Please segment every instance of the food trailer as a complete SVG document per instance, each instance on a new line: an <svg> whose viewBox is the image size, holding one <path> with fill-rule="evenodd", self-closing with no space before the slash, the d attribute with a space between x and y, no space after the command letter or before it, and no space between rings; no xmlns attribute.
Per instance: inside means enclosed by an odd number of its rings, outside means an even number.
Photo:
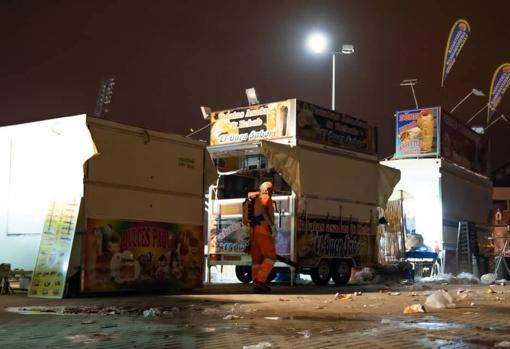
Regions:
<svg viewBox="0 0 510 349"><path fill-rule="evenodd" d="M275 189L273 200L277 206L275 213L278 232L275 242L277 254L298 263L300 273L310 274L315 284L327 284L331 278L337 284L346 284L350 278L351 268L372 265L376 259L375 235L378 218L377 208L384 205L399 177L398 171L379 164L376 154L376 127L363 120L295 99L255 105L210 113L211 131L210 144L207 149L217 167L219 178L208 190L208 253L207 266L235 265L237 278L243 282L251 282L251 259L247 250L251 228L242 222L242 206L249 192L256 191L261 183L267 180L272 181ZM275 263L275 271L290 271L292 280L296 270L283 263Z"/></svg>
<svg viewBox="0 0 510 349"><path fill-rule="evenodd" d="M39 297L61 297L65 294L157 289L176 289L201 287L203 275L203 181L205 144L179 136L147 130L97 118L78 115L0 128L0 169L0 192L7 194L0 196L0 262L10 263L12 270L16 268L33 271L29 295Z"/></svg>
<svg viewBox="0 0 510 349"><path fill-rule="evenodd" d="M401 178L389 200L386 215L389 224L388 229L399 235L399 242L403 245L406 240L419 235L423 240L418 247L425 252L431 252L438 255L440 272L452 272L469 271L476 274L484 269L481 260L488 252L487 247L490 243L489 215L492 205L492 184L487 175L487 146L482 136L476 133L438 107L400 111L396 113L396 152L392 159L382 161L381 164L400 170ZM462 226L469 226L471 230L471 242L475 245L472 251L478 262L477 268L469 267L462 271L457 264L459 244L458 237L462 235ZM411 249L408 245L407 252Z"/></svg>

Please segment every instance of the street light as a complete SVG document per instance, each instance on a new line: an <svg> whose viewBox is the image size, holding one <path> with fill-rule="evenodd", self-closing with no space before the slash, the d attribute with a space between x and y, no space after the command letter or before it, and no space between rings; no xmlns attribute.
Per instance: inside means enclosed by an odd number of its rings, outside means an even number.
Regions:
<svg viewBox="0 0 510 349"><path fill-rule="evenodd" d="M485 127L484 131L486 132L488 128L489 128L493 125L498 121L501 119L502 119L506 122L509 123L509 120L504 116L506 115L501 114L500 117L499 117L494 120L489 124Z"/></svg>
<svg viewBox="0 0 510 349"><path fill-rule="evenodd" d="M329 51L332 56L332 98L331 109L335 111L335 76L336 54L350 54L354 53L354 46L351 44L346 44L342 45L341 51L334 51L332 52L328 50L328 39L324 34L317 32L310 34L307 40L307 46L309 50L315 54L321 54Z"/></svg>
<svg viewBox="0 0 510 349"><path fill-rule="evenodd" d="M473 88L470 92L451 109L450 113L452 114L455 109L456 109L466 100L472 95L482 97L486 95L480 90L476 89Z"/></svg>
<svg viewBox="0 0 510 349"><path fill-rule="evenodd" d="M418 109L419 108L417 99L416 94L414 88L415 85L417 85L418 81L417 79L404 79L400 84L400 86L410 86L415 103L416 109Z"/></svg>
<svg viewBox="0 0 510 349"><path fill-rule="evenodd" d="M465 124L467 125L468 124L478 115L485 109L488 108L492 111L496 111L496 109L489 104L491 103L487 103L469 119L467 120Z"/></svg>

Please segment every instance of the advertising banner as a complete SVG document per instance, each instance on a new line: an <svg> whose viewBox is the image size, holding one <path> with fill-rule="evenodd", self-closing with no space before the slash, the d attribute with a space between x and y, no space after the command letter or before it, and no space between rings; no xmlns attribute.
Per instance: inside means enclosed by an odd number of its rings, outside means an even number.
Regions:
<svg viewBox="0 0 510 349"><path fill-rule="evenodd" d="M399 111L396 114L396 145L395 158L418 157L437 156L439 148L439 136L440 126L438 122L440 119L440 107L435 107L431 108L427 108Z"/></svg>
<svg viewBox="0 0 510 349"><path fill-rule="evenodd" d="M490 120L490 119L494 112L494 110L499 104L510 84L510 63L504 63L498 67L494 73L491 83L490 91L489 96L487 119L487 124Z"/></svg>
<svg viewBox="0 0 510 349"><path fill-rule="evenodd" d="M61 201L55 200L48 211L43 230L37 260L33 273L33 277L28 294L30 297L53 298L62 298L66 280L67 271L73 244L77 219L79 211L81 197L70 201Z"/></svg>
<svg viewBox="0 0 510 349"><path fill-rule="evenodd" d="M300 216L298 220L298 228L297 249L298 263L304 266L314 266L323 258L354 258L358 263L362 262L366 262L370 259L369 252L375 247L370 248L370 242L371 228L369 222L359 222L348 218L340 220L338 217L329 217L317 215L310 215L306 216ZM372 239L374 243L376 239Z"/></svg>
<svg viewBox="0 0 510 349"><path fill-rule="evenodd" d="M482 173L487 173L487 148L484 140L481 135L477 134L462 123L444 112L441 117L441 156L455 163L475 172Z"/></svg>
<svg viewBox="0 0 510 349"><path fill-rule="evenodd" d="M210 113L211 123L210 145L220 145L238 143L253 142L263 140L270 140L295 136L295 128L294 119L295 105L294 100L287 100L278 102L264 104Z"/></svg>
<svg viewBox="0 0 510 349"><path fill-rule="evenodd" d="M357 119L351 116L308 103L297 100L297 130L299 139L305 140L329 146L347 149L349 150L371 154L375 154L376 150L375 137L375 127L363 120Z"/></svg>
<svg viewBox="0 0 510 349"><path fill-rule="evenodd" d="M452 68L465 43L467 40L471 30L468 22L463 19L458 19L453 25L450 31L445 50L443 65L442 78L441 83L441 87L443 87L448 74Z"/></svg>
<svg viewBox="0 0 510 349"><path fill-rule="evenodd" d="M88 219L84 248L84 278L82 292L109 292L129 290L141 290L201 287L203 271L203 241L202 226L195 225L106 219Z"/></svg>

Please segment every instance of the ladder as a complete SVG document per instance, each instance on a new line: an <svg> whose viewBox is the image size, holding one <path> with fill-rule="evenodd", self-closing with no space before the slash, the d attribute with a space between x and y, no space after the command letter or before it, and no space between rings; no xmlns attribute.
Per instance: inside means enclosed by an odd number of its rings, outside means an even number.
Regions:
<svg viewBox="0 0 510 349"><path fill-rule="evenodd" d="M458 230L457 245L456 256L457 274L463 272L468 272L472 274L478 274L479 268L478 269L479 259L479 251L477 235L475 226L472 222L460 221L458 225Z"/></svg>
<svg viewBox="0 0 510 349"><path fill-rule="evenodd" d="M499 258L496 264L495 270L494 272L496 276L497 278L500 267L501 268L502 263L506 271L508 276L509 275L510 277L510 268L507 263L505 257L506 259L506 255L505 253L508 245L509 239L506 239L503 247L499 253L498 256Z"/></svg>

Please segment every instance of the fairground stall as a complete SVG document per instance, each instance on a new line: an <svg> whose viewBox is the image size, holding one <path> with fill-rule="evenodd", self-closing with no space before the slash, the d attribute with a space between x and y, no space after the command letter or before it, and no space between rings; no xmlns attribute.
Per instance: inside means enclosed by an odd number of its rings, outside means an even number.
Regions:
<svg viewBox="0 0 510 349"><path fill-rule="evenodd" d="M151 131L104 120L78 115L0 128L0 263L10 264L10 268L32 271L32 280L28 295L39 297L61 297L67 294L157 289L190 288L202 286L203 273L203 200L204 144L179 136Z"/></svg>
<svg viewBox="0 0 510 349"><path fill-rule="evenodd" d="M439 272L459 272L464 271L480 275L487 268L486 259L490 242L489 214L492 206L492 183L486 176L487 168L487 147L484 139L479 135L438 107L402 111L396 112L396 151L392 159L380 163L401 170L401 178L391 197L386 210L387 229L388 243L386 247L387 258L404 257L404 251L408 257L419 257L419 252L429 253L429 256L438 256Z"/></svg>
<svg viewBox="0 0 510 349"><path fill-rule="evenodd" d="M219 176L218 181L209 187L208 216L208 266L235 265L237 278L245 283L251 280L251 259L246 250L249 243L250 229L242 220L242 206L248 192L257 191L259 184L267 180L273 181L275 191L273 198L277 205L276 218L278 233L276 240L277 254L297 263L299 273L310 274L315 284L327 284L331 278L338 284L345 284L350 278L351 268L375 264L377 252L375 238L378 219L377 208L384 205L399 177L398 171L379 164L376 154L376 129L366 121L295 99L255 105L211 113L211 136L208 151L216 163ZM288 264L276 263L275 271L289 271ZM291 274L297 271L290 268Z"/></svg>

